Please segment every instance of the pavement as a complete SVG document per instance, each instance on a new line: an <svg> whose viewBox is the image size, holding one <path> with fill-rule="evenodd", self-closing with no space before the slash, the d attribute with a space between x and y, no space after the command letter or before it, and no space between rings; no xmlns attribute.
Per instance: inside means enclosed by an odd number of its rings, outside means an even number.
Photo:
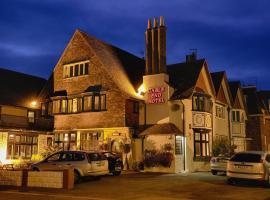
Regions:
<svg viewBox="0 0 270 200"><path fill-rule="evenodd" d="M143 173L124 173L118 177L110 176L105 176L98 179L87 179L76 185L73 190L34 190L21 192L13 189L0 189L0 199L11 200L66 200L111 200L115 199L126 200L164 200L198 199L202 200L207 199L221 199L246 200L250 199L255 200L270 200L270 189L254 182L242 182L232 186L226 183L226 177L221 175L214 176L206 172L201 172L199 173L177 174Z"/></svg>

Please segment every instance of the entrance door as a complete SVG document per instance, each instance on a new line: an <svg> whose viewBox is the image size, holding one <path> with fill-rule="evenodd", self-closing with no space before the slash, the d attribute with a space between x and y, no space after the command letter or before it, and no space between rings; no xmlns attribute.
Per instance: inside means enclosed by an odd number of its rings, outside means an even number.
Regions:
<svg viewBox="0 0 270 200"><path fill-rule="evenodd" d="M175 136L175 169L176 169L175 171L179 173L184 171L185 169L184 165L185 166L184 149L184 137L182 136Z"/></svg>

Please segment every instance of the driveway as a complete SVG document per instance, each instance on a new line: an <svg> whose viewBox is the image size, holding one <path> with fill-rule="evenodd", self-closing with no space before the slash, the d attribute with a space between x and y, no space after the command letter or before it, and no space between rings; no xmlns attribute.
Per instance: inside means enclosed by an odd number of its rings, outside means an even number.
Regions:
<svg viewBox="0 0 270 200"><path fill-rule="evenodd" d="M150 200L157 200L166 199L170 200L191 199L242 199L244 200L251 199L255 200L270 199L270 188L264 188L264 187L254 183L242 183L236 186L226 185L226 176L214 176L209 173L176 174L130 173L128 174L124 174L118 177L108 176L103 177L97 180L86 180L75 186L74 190L66 191L61 190L55 191L38 191L20 192L12 190L0 191L0 199L18 200L22 199L41 200L60 200L64 199L75 200L81 199L92 200L126 199L129 200L137 199L141 200L145 199Z"/></svg>

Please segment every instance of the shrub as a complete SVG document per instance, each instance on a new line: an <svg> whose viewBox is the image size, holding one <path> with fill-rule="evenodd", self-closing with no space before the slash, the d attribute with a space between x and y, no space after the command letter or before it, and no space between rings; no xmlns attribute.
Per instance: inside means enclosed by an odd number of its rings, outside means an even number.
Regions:
<svg viewBox="0 0 270 200"><path fill-rule="evenodd" d="M171 152L167 152L154 150L145 150L144 155L144 160L143 162L146 167L156 167L160 166L169 168L170 167L172 162L174 158L173 154Z"/></svg>

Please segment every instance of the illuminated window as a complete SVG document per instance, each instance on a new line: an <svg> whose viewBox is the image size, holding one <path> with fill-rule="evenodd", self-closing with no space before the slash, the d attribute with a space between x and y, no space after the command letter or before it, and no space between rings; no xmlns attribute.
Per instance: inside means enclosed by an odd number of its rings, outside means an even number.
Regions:
<svg viewBox="0 0 270 200"><path fill-rule="evenodd" d="M67 111L67 100L66 99L62 99L61 102L61 111L62 113L66 113Z"/></svg>
<svg viewBox="0 0 270 200"><path fill-rule="evenodd" d="M36 136L32 136L21 134L16 135L12 134L9 134L8 141L7 158L10 159L16 159L20 158L25 159L30 159L33 154L37 154L38 152L38 137Z"/></svg>
<svg viewBox="0 0 270 200"><path fill-rule="evenodd" d="M56 113L60 113L60 106L61 100L54 100L53 103L53 113L55 114Z"/></svg>
<svg viewBox="0 0 270 200"><path fill-rule="evenodd" d="M41 105L41 115L44 116L46 115L46 105L47 104L43 103Z"/></svg>
<svg viewBox="0 0 270 200"><path fill-rule="evenodd" d="M75 133L59 133L55 134L55 143L58 147L63 149L64 150L76 150L77 146L77 134Z"/></svg>
<svg viewBox="0 0 270 200"><path fill-rule="evenodd" d="M92 96L85 96L84 99L84 111L88 111L92 110Z"/></svg>
<svg viewBox="0 0 270 200"><path fill-rule="evenodd" d="M89 61L83 61L81 62L74 63L68 64L63 66L63 77L65 78L74 77L78 76L87 75L89 71Z"/></svg>
<svg viewBox="0 0 270 200"><path fill-rule="evenodd" d="M75 99L72 99L72 112L75 113L78 111L78 102L77 98L73 98Z"/></svg>
<svg viewBox="0 0 270 200"><path fill-rule="evenodd" d="M72 104L73 100L72 99L68 99L68 113L72 113L72 107L73 109Z"/></svg>
<svg viewBox="0 0 270 200"><path fill-rule="evenodd" d="M202 158L209 157L209 135L208 133L198 132L194 132L194 159L198 158Z"/></svg>
<svg viewBox="0 0 270 200"><path fill-rule="evenodd" d="M35 112L33 111L28 111L28 122L30 123L34 123L35 121Z"/></svg>

